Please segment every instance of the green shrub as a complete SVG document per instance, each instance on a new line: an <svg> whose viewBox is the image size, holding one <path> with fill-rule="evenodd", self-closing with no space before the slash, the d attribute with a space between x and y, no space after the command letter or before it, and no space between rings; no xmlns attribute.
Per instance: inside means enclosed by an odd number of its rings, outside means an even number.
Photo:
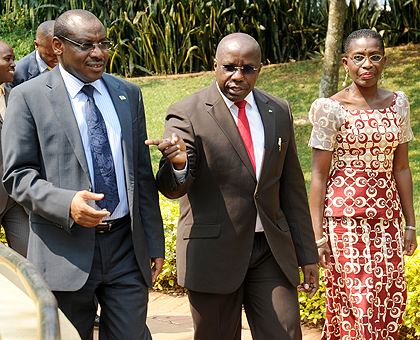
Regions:
<svg viewBox="0 0 420 340"><path fill-rule="evenodd" d="M159 290L173 290L178 289L176 274L176 238L177 226L179 215L179 209L178 200L170 200L161 195L160 196L160 207L164 226L165 244L165 261L163 269L156 282L155 285Z"/></svg>
<svg viewBox="0 0 420 340"><path fill-rule="evenodd" d="M407 332L402 339L418 339L420 336L420 265L419 267L420 259L420 251L418 248L414 255L410 257L405 257L406 265L406 276L408 297L406 313L405 313L403 325L404 326L401 333ZM418 244L420 245L420 236L417 239Z"/></svg>

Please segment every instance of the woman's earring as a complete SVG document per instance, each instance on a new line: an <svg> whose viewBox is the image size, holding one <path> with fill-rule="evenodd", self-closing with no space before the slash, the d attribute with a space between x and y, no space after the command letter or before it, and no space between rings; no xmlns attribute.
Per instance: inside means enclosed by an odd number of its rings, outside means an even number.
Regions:
<svg viewBox="0 0 420 340"><path fill-rule="evenodd" d="M345 77L344 82L343 80L342 86L344 89L347 85L347 81L349 72L347 70Z"/></svg>
<svg viewBox="0 0 420 340"><path fill-rule="evenodd" d="M385 80L384 72L385 74L384 70L383 70L380 77L380 83L382 86L385 85L386 81Z"/></svg>

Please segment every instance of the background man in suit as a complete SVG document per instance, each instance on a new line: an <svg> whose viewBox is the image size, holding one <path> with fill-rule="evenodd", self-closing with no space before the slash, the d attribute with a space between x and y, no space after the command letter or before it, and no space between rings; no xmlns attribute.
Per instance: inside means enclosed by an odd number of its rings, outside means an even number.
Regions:
<svg viewBox="0 0 420 340"><path fill-rule="evenodd" d="M261 52L258 44L250 35L235 33L225 37L218 46L214 63L217 79L210 86L169 107L166 118L164 140L146 140L147 145L157 144L163 154L157 178L158 189L169 198L180 198L180 216L177 241L177 266L179 283L188 289L195 330L195 340L222 340L241 339L241 307L244 306L254 339L301 339L297 286L300 280L298 266L302 267L304 279L300 286L301 290L314 294L318 288L317 251L311 224L304 181L297 154L293 130L293 121L288 102L254 88L261 66Z"/></svg>
<svg viewBox="0 0 420 340"><path fill-rule="evenodd" d="M57 19L54 30L53 48L59 59L59 66L46 74L24 83L13 89L3 137L5 172L3 178L6 190L20 203L30 210L30 233L28 256L43 276L56 297L60 308L75 326L83 340L91 339L96 308L94 297L95 293L101 306L100 338L120 340L150 339L150 333L145 323L148 297L148 288L162 269L164 254L164 238L156 185L151 167L149 151L143 140L147 139L143 102L139 87L122 79L103 73L108 59L110 46L104 26L92 13L82 10L73 10L64 13Z"/></svg>
<svg viewBox="0 0 420 340"><path fill-rule="evenodd" d="M58 61L57 57L54 52L52 46L52 42L54 34L54 28L55 20L50 20L42 23L38 26L36 33L36 39L34 40L35 50L17 62L13 81L9 83L6 83L6 87L10 89L28 80L36 77L39 75L49 71L57 65Z"/></svg>
<svg viewBox="0 0 420 340"><path fill-rule="evenodd" d="M27 250L29 231L29 224L28 215L23 208L10 197L9 196L2 185L0 185L0 224L3 226L9 246L26 258ZM15 56L12 48L7 44L0 41L0 136L3 125L3 121L6 111L6 106L8 102L9 90L4 87L4 83L12 81L14 76L15 68L14 60ZM0 151L0 175L3 175L3 159Z"/></svg>

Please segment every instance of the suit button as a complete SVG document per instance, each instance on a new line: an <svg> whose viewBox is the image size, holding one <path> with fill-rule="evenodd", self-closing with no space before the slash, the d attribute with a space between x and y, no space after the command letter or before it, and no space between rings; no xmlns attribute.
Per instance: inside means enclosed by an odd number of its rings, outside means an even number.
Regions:
<svg viewBox="0 0 420 340"><path fill-rule="evenodd" d="M257 194L255 194L255 199L258 199L259 197L259 195Z"/></svg>

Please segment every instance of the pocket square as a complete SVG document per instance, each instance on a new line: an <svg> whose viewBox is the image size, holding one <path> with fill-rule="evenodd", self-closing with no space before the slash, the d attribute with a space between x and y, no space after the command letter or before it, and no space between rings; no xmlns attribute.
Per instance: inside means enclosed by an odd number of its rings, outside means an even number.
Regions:
<svg viewBox="0 0 420 340"><path fill-rule="evenodd" d="M126 100L126 97L122 95L119 96L120 100Z"/></svg>
<svg viewBox="0 0 420 340"><path fill-rule="evenodd" d="M281 148L282 140L280 137L278 140L278 150L281 151Z"/></svg>

